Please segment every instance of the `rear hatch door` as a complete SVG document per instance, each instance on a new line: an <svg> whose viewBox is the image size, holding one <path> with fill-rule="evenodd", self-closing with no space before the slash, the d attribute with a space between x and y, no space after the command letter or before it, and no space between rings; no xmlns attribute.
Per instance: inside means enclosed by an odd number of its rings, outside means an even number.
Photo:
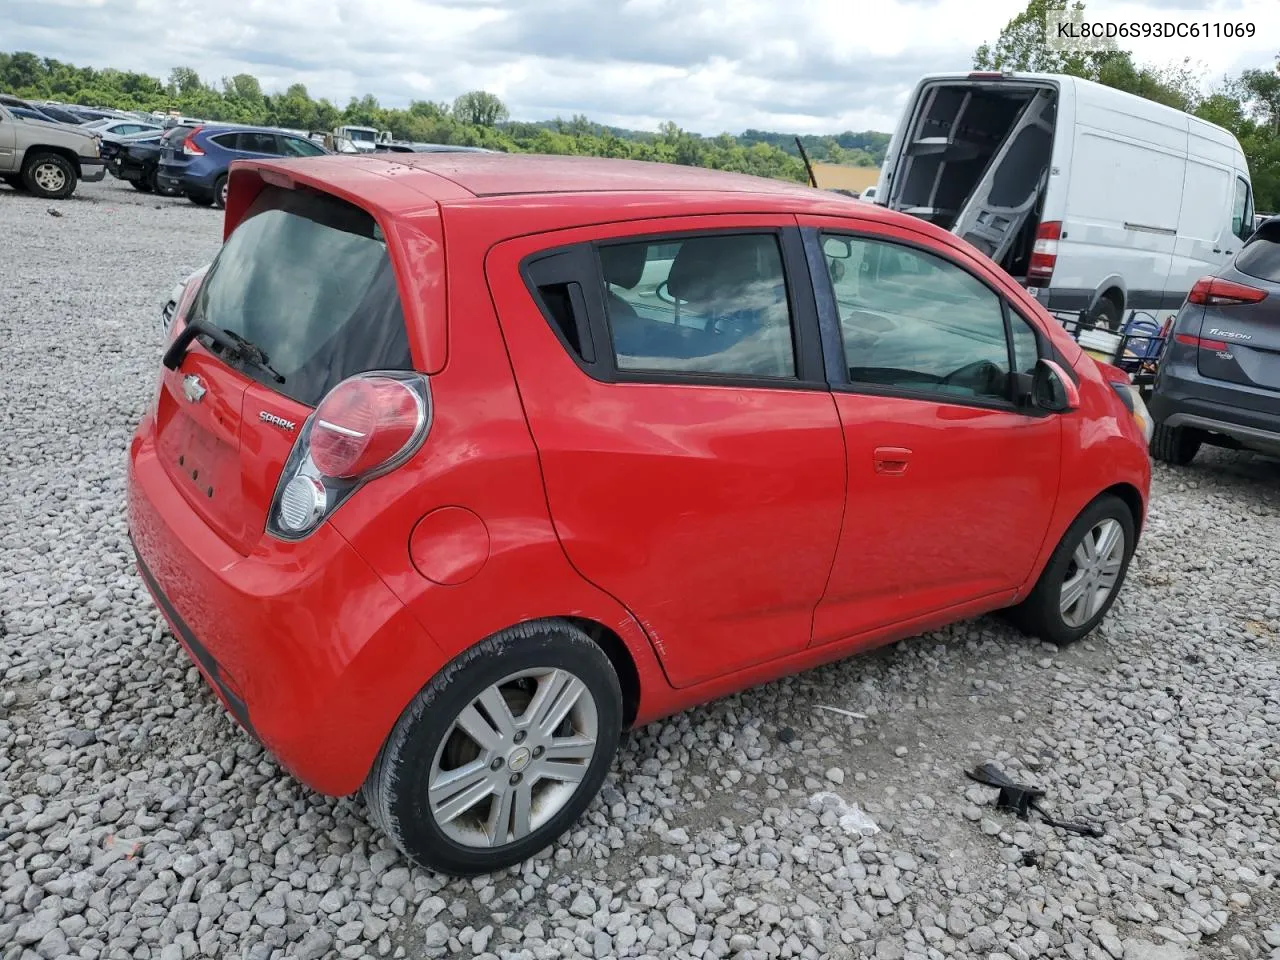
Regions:
<svg viewBox="0 0 1280 960"><path fill-rule="evenodd" d="M1268 411L1280 414L1280 230L1255 239L1243 248L1233 265L1218 274L1218 280L1230 286L1211 288L1214 294L1222 292L1231 296L1214 296L1214 300L1227 301L1207 303L1200 334L1201 340L1225 346L1221 349L1201 349L1198 353L1199 372L1205 377L1275 392L1276 398L1261 401Z"/></svg>
<svg viewBox="0 0 1280 960"><path fill-rule="evenodd" d="M176 370L165 370L157 404L157 441L163 465L195 513L240 553L247 556L261 539L278 479L306 417L329 390L348 377L372 370L411 370L412 364L395 276L382 234L371 214L320 192L267 186L260 193L211 266L198 293L175 328L199 320L255 344L262 356L255 360L200 337L193 342Z"/></svg>
<svg viewBox="0 0 1280 960"><path fill-rule="evenodd" d="M159 160L160 165L172 168L181 168L187 163L189 159L182 149L188 136L198 128L191 126L179 126L173 128L165 134L161 141L161 148ZM181 170L174 170L175 174Z"/></svg>

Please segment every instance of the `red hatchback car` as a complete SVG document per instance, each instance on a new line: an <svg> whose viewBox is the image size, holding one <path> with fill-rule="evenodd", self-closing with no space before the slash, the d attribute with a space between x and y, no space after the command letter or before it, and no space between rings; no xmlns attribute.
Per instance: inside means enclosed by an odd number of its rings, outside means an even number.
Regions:
<svg viewBox="0 0 1280 960"><path fill-rule="evenodd" d="M1142 526L1150 476L1142 409L1123 373L1092 361L1024 291L967 244L917 219L794 185L677 166L577 158L447 154L238 162L232 169L223 248L205 275L190 282L174 318L158 391L130 446L129 525L142 575L176 635L231 713L299 779L323 794L364 792L373 817L412 859L446 873L481 873L520 861L553 841L588 805L608 771L621 731L732 691L981 613L1007 608L1027 631L1061 644L1090 632L1116 597Z"/></svg>

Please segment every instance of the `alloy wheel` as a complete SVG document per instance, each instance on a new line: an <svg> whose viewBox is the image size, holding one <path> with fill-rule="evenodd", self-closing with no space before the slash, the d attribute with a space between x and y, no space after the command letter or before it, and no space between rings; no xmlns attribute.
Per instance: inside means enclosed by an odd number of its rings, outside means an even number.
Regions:
<svg viewBox="0 0 1280 960"><path fill-rule="evenodd" d="M435 754L428 780L428 806L439 829L453 841L467 847L496 847L521 840L550 820L570 802L596 754L600 726L596 704L585 683L564 669L536 669L515 673L486 688L456 716Z"/></svg>
<svg viewBox="0 0 1280 960"><path fill-rule="evenodd" d="M1061 587L1060 598L1060 611L1064 622L1071 627L1080 627L1092 619L1103 607L1117 586L1125 558L1126 540L1124 529L1116 519L1106 518L1094 525L1085 535L1074 551Z"/></svg>
<svg viewBox="0 0 1280 960"><path fill-rule="evenodd" d="M66 184L66 174L57 164L50 162L45 162L36 165L32 173L33 179L42 190L52 193L56 193L64 188Z"/></svg>

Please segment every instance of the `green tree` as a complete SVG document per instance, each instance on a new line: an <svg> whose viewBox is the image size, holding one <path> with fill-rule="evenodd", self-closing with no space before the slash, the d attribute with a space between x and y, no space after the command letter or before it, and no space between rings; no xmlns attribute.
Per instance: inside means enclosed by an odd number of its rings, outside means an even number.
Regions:
<svg viewBox="0 0 1280 960"><path fill-rule="evenodd" d="M170 72L168 87L171 95L176 96L190 96L201 90L203 85L197 72L190 67L181 66L173 68Z"/></svg>
<svg viewBox="0 0 1280 960"><path fill-rule="evenodd" d="M461 123L490 127L507 119L509 115L506 107L498 97L485 91L470 91L459 96L453 103L453 114Z"/></svg>

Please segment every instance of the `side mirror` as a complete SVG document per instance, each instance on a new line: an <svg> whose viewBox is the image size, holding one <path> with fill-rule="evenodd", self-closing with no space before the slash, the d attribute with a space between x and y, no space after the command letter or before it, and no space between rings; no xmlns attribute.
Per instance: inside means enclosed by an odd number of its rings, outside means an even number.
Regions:
<svg viewBox="0 0 1280 960"><path fill-rule="evenodd" d="M1061 413L1076 409L1080 406L1079 392L1075 383L1056 362L1046 359L1039 359L1032 380L1032 403L1038 408L1050 412Z"/></svg>

